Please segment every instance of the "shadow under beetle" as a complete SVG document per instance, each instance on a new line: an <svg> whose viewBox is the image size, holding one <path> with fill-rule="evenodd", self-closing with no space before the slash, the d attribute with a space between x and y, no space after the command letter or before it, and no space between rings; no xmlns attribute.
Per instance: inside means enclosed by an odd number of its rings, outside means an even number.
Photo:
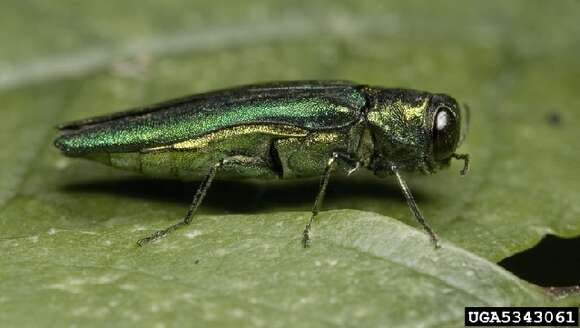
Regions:
<svg viewBox="0 0 580 328"><path fill-rule="evenodd" d="M422 215L402 175L401 171L431 173L449 165L451 158L464 160L463 176L469 168L469 155L454 153L466 134L468 112L463 113L456 101L450 96L408 89L394 89L361 85L346 81L290 81L249 85L190 96L123 112L71 122L59 126L60 133L54 143L66 156L87 158L118 168L135 171L146 175L184 179L203 179L183 220L138 241L141 246L164 237L170 232L190 223L214 178L227 179L255 178L274 179L286 179L321 176L321 184L308 222L305 227L302 240L305 248L310 245L312 224L321 207L327 185L332 172L338 166L350 174L361 168L370 170L379 177L394 175L398 182L413 214L430 236L435 246L439 248L439 239Z"/></svg>

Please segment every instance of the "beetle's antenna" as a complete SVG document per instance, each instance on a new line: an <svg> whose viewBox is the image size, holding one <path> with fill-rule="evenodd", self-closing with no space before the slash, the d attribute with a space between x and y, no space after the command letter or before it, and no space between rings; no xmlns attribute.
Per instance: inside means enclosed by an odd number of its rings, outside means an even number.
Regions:
<svg viewBox="0 0 580 328"><path fill-rule="evenodd" d="M470 168L470 158L468 154L460 154L454 153L450 156L453 158L464 161L464 166L460 173L461 176L465 176L468 172Z"/></svg>
<svg viewBox="0 0 580 328"><path fill-rule="evenodd" d="M407 201L409 207L411 211L417 220L423 227L430 236L435 248L440 248L439 238L425 219L422 214L417 205L411 192L399 171L396 165L392 164L391 169L397 178L399 184Z"/></svg>
<svg viewBox="0 0 580 328"><path fill-rule="evenodd" d="M465 127L461 129L461 134L460 139L458 143L458 146L462 144L466 137L468 133L470 125L471 113L469 105L467 103L463 103L463 108L465 108Z"/></svg>

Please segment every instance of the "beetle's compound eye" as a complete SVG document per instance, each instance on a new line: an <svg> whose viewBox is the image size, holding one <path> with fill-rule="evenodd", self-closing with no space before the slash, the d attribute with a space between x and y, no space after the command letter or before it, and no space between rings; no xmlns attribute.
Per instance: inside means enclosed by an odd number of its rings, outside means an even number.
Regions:
<svg viewBox="0 0 580 328"><path fill-rule="evenodd" d="M442 106L438 108L434 118L432 131L433 145L433 152L435 160L443 160L451 157L457 145L460 134L460 123L454 112L447 107Z"/></svg>

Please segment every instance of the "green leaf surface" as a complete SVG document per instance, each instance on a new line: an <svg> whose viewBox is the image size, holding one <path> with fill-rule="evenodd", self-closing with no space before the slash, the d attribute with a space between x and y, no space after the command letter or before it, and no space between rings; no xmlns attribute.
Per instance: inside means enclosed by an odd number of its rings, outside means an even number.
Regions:
<svg viewBox="0 0 580 328"><path fill-rule="evenodd" d="M576 1L395 2L375 1L165 1L82 2L65 0L54 3L7 0L0 3L0 114L0 322L4 326L228 326L309 326L462 327L464 305L580 305L580 294L571 292L556 297L508 272L494 263L536 245L547 233L567 237L580 236L580 188L578 136L580 26L577 22L580 6ZM215 182L194 224L149 247L137 248L134 241L181 218L195 190L197 183L149 179L82 160L64 158L52 145L56 123L155 102L177 96L251 82L291 79L347 79L375 85L398 86L444 92L471 106L471 131L460 151L472 154L472 173L463 179L457 175L462 163L454 163L450 169L431 176L409 176L410 185L424 214L443 239L443 248L435 251L409 212L395 182L366 175L332 178L310 250L300 248L300 236L318 187L318 180L263 182Z"/></svg>

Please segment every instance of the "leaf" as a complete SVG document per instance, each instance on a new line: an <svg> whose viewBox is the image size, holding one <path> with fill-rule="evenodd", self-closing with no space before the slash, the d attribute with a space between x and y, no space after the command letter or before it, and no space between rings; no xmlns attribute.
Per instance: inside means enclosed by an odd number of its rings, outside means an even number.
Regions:
<svg viewBox="0 0 580 328"><path fill-rule="evenodd" d="M307 213L283 212L253 216L246 215L200 216L195 228L182 231L151 247L139 248L126 240L135 240L145 233L137 224L118 224L96 229L54 229L42 234L4 241L4 249L9 249L12 261L2 266L7 273L4 279L10 299L2 306L15 320L2 322L34 324L25 318L34 305L22 292L21 277L34 281L35 299L59 298L58 304L37 310L35 315L65 319L71 323L82 324L84 319L126 320L153 323L171 318L175 325L185 325L193 317L202 326L219 326L240 319L250 325L282 320L295 325L305 322L313 324L377 326L432 325L462 322L463 305L496 305L541 304L547 300L543 293L490 262L446 242L441 250L435 250L426 235L396 220L372 213L344 210L324 212L315 231L315 247L305 250L300 247L299 231L308 217ZM409 312L408 306L418 299L421 305Z"/></svg>
<svg viewBox="0 0 580 328"><path fill-rule="evenodd" d="M507 272L493 263L533 246L547 233L570 237L580 235L577 164L580 154L572 148L578 135L577 55L580 44L576 2L492 1L464 4L450 1L429 5L422 2L388 3L380 1L268 2L170 1L162 4L127 1L120 4L64 1L52 6L10 0L0 6L0 41L6 46L0 54L0 164L0 321L7 326L36 326L39 322L63 325L191 325L191 321L203 326L461 326L466 305L580 305L580 295L575 291L557 298ZM313 247L304 251L298 241L319 184L317 180L269 182L217 182L211 189L194 224L149 247L137 248L134 241L181 218L197 184L148 179L81 160L63 158L51 144L56 123L231 85L279 79L348 79L374 85L399 86L449 93L472 108L472 127L462 151L472 154L472 172L466 179L458 176L461 162L433 176L409 176L411 188L428 220L445 241L442 249L435 251L413 219L394 181L365 176L332 178L319 221L315 224Z"/></svg>

